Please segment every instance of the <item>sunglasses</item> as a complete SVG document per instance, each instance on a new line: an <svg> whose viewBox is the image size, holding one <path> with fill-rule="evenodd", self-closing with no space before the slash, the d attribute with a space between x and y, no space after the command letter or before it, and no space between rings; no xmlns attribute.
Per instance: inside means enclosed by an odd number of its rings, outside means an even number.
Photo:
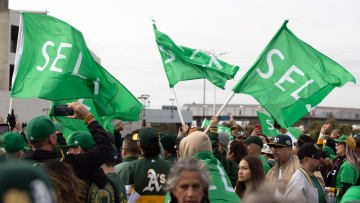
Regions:
<svg viewBox="0 0 360 203"><path fill-rule="evenodd" d="M270 147L272 150L272 148L279 149L286 147L284 146L279 146L275 145Z"/></svg>

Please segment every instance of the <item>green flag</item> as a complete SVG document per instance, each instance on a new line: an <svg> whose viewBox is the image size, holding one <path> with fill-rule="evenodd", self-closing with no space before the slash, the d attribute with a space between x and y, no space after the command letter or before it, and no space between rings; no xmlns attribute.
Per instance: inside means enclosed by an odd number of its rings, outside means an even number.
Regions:
<svg viewBox="0 0 360 203"><path fill-rule="evenodd" d="M270 117L264 113L257 111L257 113L261 128L263 134L267 137L269 136L274 137L279 134L282 134L275 128L274 127L274 120Z"/></svg>
<svg viewBox="0 0 360 203"><path fill-rule="evenodd" d="M201 51L182 46L178 46L172 41L170 37L163 33L157 30L155 24L153 24L156 40L163 63L166 74L169 82L170 88L174 87L179 81L191 80L205 78L218 87L224 89L227 80L233 79L239 68L238 66L234 66L220 60L213 56L208 55Z"/></svg>
<svg viewBox="0 0 360 203"><path fill-rule="evenodd" d="M205 128L209 126L210 124L210 120L209 120L205 118L202 123L201 128Z"/></svg>
<svg viewBox="0 0 360 203"><path fill-rule="evenodd" d="M142 106L130 92L95 61L91 55L87 47L84 39L82 33L75 28L60 20L50 16L42 14L23 13L20 31L20 39L17 52L16 65L14 75L15 78L11 94L12 97L29 98L40 98L54 101L81 98L92 98L98 114L104 116L119 114L127 120L138 120Z"/></svg>
<svg viewBox="0 0 360 203"><path fill-rule="evenodd" d="M220 132L224 132L228 133L229 137L229 142L230 144L233 140L232 132L230 128L227 127L222 125L218 125L218 133Z"/></svg>
<svg viewBox="0 0 360 203"><path fill-rule="evenodd" d="M291 135L297 139L299 139L299 138L302 133L302 131L298 129L293 127L290 127L287 129Z"/></svg>
<svg viewBox="0 0 360 203"><path fill-rule="evenodd" d="M88 127L84 124L83 120L77 119L73 119L69 118L66 116L54 116L53 113L53 109L55 105L67 105L67 103L74 102L78 102L83 104L88 109L90 113L94 114L96 120L102 125L104 129L112 133L114 132L114 128L111 122L111 121L116 114L112 116L102 116L104 117L99 116L94 105L93 101L89 98L84 98L86 99L81 99L61 100L52 102L52 104L49 115L50 117L54 118L60 123L64 126L63 133L64 136L67 142L68 135L69 136L72 132L77 131L88 131Z"/></svg>
<svg viewBox="0 0 360 203"><path fill-rule="evenodd" d="M340 65L299 39L286 27L287 21L285 21L279 30L261 54L255 63L233 89L234 92L247 94L253 96L271 115L282 127L287 128L309 112L318 104L336 87L340 87L349 82L355 82L355 78Z"/></svg>

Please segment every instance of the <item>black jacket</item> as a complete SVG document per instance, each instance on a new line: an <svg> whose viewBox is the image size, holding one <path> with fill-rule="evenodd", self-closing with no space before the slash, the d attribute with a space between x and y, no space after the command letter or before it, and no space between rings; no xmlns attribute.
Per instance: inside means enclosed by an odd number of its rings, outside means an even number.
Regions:
<svg viewBox="0 0 360 203"><path fill-rule="evenodd" d="M88 125L88 128L93 137L95 141L95 149L89 152L78 154L69 154L65 155L63 161L71 165L73 168L77 176L82 179L88 183L94 183L100 187L104 187L109 181L107 177L104 173L100 166L106 161L112 160L112 147L111 142L102 126L96 121L94 121ZM29 152L25 153L24 158L30 160L37 162L43 162L50 159L58 159L61 157L59 153L54 151L35 150L37 151Z"/></svg>

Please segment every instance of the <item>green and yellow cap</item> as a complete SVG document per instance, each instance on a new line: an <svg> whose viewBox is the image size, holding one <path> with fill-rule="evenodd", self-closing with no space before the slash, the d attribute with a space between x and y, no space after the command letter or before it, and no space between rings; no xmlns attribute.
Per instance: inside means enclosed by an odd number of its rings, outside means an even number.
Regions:
<svg viewBox="0 0 360 203"><path fill-rule="evenodd" d="M147 144L156 143L159 141L158 134L159 134L158 131L152 128L148 127L143 127L145 128L141 128L137 134L136 132L133 136L133 140L140 141L140 143L147 145Z"/></svg>
<svg viewBox="0 0 360 203"><path fill-rule="evenodd" d="M338 143L345 143L351 148L354 150L355 150L356 146L356 142L354 138L349 136L345 136L347 135L343 136L338 139L334 139L335 142Z"/></svg>
<svg viewBox="0 0 360 203"><path fill-rule="evenodd" d="M176 154L176 141L177 137L173 135L167 134L165 134L160 140L161 143L164 149L165 149L169 152L173 154Z"/></svg>

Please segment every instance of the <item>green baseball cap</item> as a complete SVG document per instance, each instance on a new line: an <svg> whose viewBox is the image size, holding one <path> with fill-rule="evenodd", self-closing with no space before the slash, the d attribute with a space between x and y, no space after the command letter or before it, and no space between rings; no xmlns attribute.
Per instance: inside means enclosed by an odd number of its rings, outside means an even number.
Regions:
<svg viewBox="0 0 360 203"><path fill-rule="evenodd" d="M159 141L158 136L158 131L152 128L148 127L144 127L139 130L139 132L133 135L133 140L141 141L139 142L146 145L148 144L155 143Z"/></svg>
<svg viewBox="0 0 360 203"><path fill-rule="evenodd" d="M345 136L343 136L338 139L334 139L335 142L338 143L345 143L351 148L354 150L355 150L356 146L356 142L354 138L349 136L343 135Z"/></svg>
<svg viewBox="0 0 360 203"><path fill-rule="evenodd" d="M1 135L1 136L4 141L1 145L1 146L5 148L6 152L11 152L9 153L17 152L21 150L25 150L28 151L29 149L27 146L27 145L23 136L23 135L20 134L15 132L8 132Z"/></svg>
<svg viewBox="0 0 360 203"><path fill-rule="evenodd" d="M171 153L174 154L176 154L176 141L177 137L173 135L167 134L165 134L160 140L161 143L164 149L165 149Z"/></svg>
<svg viewBox="0 0 360 203"><path fill-rule="evenodd" d="M268 143L267 145L271 147L275 147L279 146L280 147L292 147L292 141L290 137L286 135L278 134L280 135L275 136L272 143Z"/></svg>
<svg viewBox="0 0 360 203"><path fill-rule="evenodd" d="M247 138L244 142L246 144L248 144L253 143L257 145L262 149L263 147L263 141L257 136L251 136Z"/></svg>
<svg viewBox="0 0 360 203"><path fill-rule="evenodd" d="M50 203L57 202L56 199L52 184L45 170L41 167L33 167L30 163L20 160L13 160L9 159L1 162L0 167L0 187L0 202L46 202Z"/></svg>
<svg viewBox="0 0 360 203"><path fill-rule="evenodd" d="M50 119L49 117L45 116L42 115L31 120L30 121L27 126L26 132L27 134L27 139L30 141L40 141L45 139L55 132L55 128L53 123Z"/></svg>
<svg viewBox="0 0 360 203"><path fill-rule="evenodd" d="M85 149L93 149L95 144L95 142L90 132L86 131L76 131L71 134L68 139L66 147L77 147L79 146Z"/></svg>

